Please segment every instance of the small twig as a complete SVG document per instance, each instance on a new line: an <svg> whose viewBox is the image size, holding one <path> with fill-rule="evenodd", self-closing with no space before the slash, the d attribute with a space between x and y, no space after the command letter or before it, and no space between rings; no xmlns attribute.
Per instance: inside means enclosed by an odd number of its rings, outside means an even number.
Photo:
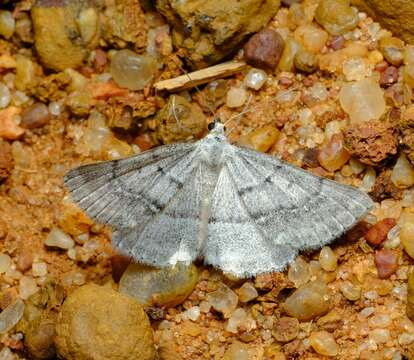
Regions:
<svg viewBox="0 0 414 360"><path fill-rule="evenodd" d="M213 66L176 77L176 78L160 81L154 84L154 88L159 91L165 90L171 92L175 91L179 91L195 87L198 85L202 84L221 78L227 77L239 72L244 69L247 65L243 62L234 62L232 61Z"/></svg>

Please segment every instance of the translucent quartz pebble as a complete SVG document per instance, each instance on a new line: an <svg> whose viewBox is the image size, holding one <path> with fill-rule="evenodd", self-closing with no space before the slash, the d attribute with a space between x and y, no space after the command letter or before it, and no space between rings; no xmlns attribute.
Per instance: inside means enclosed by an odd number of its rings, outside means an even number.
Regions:
<svg viewBox="0 0 414 360"><path fill-rule="evenodd" d="M326 331L317 331L319 332L312 333L310 337L310 341L311 345L317 353L322 355L332 357L338 355L339 347L332 335Z"/></svg>
<svg viewBox="0 0 414 360"><path fill-rule="evenodd" d="M124 49L117 52L112 58L110 71L114 80L119 86L127 88L131 90L141 90L150 83L153 78L154 74L157 70L157 63L152 57L144 55L139 55L128 49Z"/></svg>
<svg viewBox="0 0 414 360"><path fill-rule="evenodd" d="M119 291L136 299L141 305L148 306L161 306L168 307L175 306L183 302L186 298L193 290L198 278L198 273L197 269L194 265L186 266L185 264L179 263L174 267L158 269L133 263L129 265L120 280L119 287Z"/></svg>
<svg viewBox="0 0 414 360"><path fill-rule="evenodd" d="M234 291L227 287L224 285L217 290L206 295L208 301L216 311L223 313L224 317L228 318L232 312L236 309L238 302L238 297Z"/></svg>
<svg viewBox="0 0 414 360"><path fill-rule="evenodd" d="M250 88L256 90L258 90L263 86L267 79L267 75L265 71L258 69L252 68L247 74L244 80L245 85Z"/></svg>
<svg viewBox="0 0 414 360"><path fill-rule="evenodd" d="M0 314L0 334L5 333L14 327L20 320L22 318L25 306L24 303L21 299L17 299L16 301L5 308Z"/></svg>
<svg viewBox="0 0 414 360"><path fill-rule="evenodd" d="M75 243L73 239L59 228L53 228L45 241L45 245L52 247L57 247L63 249L69 249L74 247Z"/></svg>
<svg viewBox="0 0 414 360"><path fill-rule="evenodd" d="M340 103L345 112L350 116L352 124L353 123L365 122L371 120L377 120L382 116L385 111L385 105L384 94L378 83L371 79L367 78L356 82L344 85L339 94Z"/></svg>

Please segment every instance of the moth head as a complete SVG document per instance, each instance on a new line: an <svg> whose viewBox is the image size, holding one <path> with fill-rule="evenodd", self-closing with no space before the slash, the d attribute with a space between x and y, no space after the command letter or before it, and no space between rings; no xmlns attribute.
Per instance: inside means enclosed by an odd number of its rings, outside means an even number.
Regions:
<svg viewBox="0 0 414 360"><path fill-rule="evenodd" d="M224 134L225 128L224 124L221 122L219 118L215 118L214 121L208 124L208 130L211 132L222 134Z"/></svg>

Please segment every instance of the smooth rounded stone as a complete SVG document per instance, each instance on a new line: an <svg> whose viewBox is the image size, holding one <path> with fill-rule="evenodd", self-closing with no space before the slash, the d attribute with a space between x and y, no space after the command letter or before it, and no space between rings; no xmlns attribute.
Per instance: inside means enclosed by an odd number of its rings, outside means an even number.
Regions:
<svg viewBox="0 0 414 360"><path fill-rule="evenodd" d="M0 84L0 109L2 109L6 107L10 104L11 98L10 90L9 90L7 86L1 83Z"/></svg>
<svg viewBox="0 0 414 360"><path fill-rule="evenodd" d="M392 171L391 176L391 180L396 187L400 188L408 188L414 184L414 168L408 160L405 154L401 154L396 163Z"/></svg>
<svg viewBox="0 0 414 360"><path fill-rule="evenodd" d="M335 254L329 246L324 246L321 250L320 252L319 259L320 264L323 270L331 272L331 271L335 271L337 268L337 258Z"/></svg>
<svg viewBox="0 0 414 360"><path fill-rule="evenodd" d="M55 339L58 355L67 360L125 360L129 359L152 360L156 357L153 339L153 332L149 320L142 307L134 300L127 296L117 292L108 287L104 287L93 284L88 284L77 289L68 296L61 308L56 325L56 335Z"/></svg>
<svg viewBox="0 0 414 360"><path fill-rule="evenodd" d="M22 299L27 299L38 291L39 289L35 280L30 276L22 276L19 282L19 294Z"/></svg>
<svg viewBox="0 0 414 360"><path fill-rule="evenodd" d="M11 12L10 11L0 10L0 35L8 39L12 36L15 30L15 20Z"/></svg>
<svg viewBox="0 0 414 360"><path fill-rule="evenodd" d="M180 262L174 267L158 269L134 263L131 263L124 272L120 280L119 287L119 291L134 298L143 306L172 307L182 303L192 292L198 280L198 269L192 264L188 266Z"/></svg>
<svg viewBox="0 0 414 360"><path fill-rule="evenodd" d="M297 41L298 41L303 45L304 49L314 54L318 54L322 49L325 45L328 39L329 35L328 33L319 27L311 24L305 24L299 26L295 31L294 35Z"/></svg>
<svg viewBox="0 0 414 360"><path fill-rule="evenodd" d="M326 331L320 331L316 332L313 332L309 338L310 343L312 347L318 354L330 357L333 357L337 355L339 351L339 347L334 338L331 334Z"/></svg>
<svg viewBox="0 0 414 360"><path fill-rule="evenodd" d="M255 299L258 295L258 293L256 289L252 283L250 282L245 282L237 291L238 296L240 302L248 302Z"/></svg>
<svg viewBox="0 0 414 360"><path fill-rule="evenodd" d="M349 160L351 155L345 147L344 140L342 134L334 134L330 139L325 145L321 147L318 153L317 158L321 166L327 170L331 172L341 169Z"/></svg>
<svg viewBox="0 0 414 360"><path fill-rule="evenodd" d="M111 61L111 69L110 67L111 74L114 80L119 86L124 87L130 90L141 90L151 82L158 67L157 62L152 57L145 55L139 55L132 51L127 49L123 49L116 52Z"/></svg>
<svg viewBox="0 0 414 360"><path fill-rule="evenodd" d="M251 316L249 316L245 309L241 308L238 308L234 311L233 311L225 327L225 330L232 333L237 334L239 330L239 328L245 331L249 331L255 328L256 327L256 323L254 319L253 320Z"/></svg>
<svg viewBox="0 0 414 360"><path fill-rule="evenodd" d="M414 259L414 215L410 214L409 216L406 216L406 220L403 224L400 233L400 239L404 249L407 254L413 259Z"/></svg>
<svg viewBox="0 0 414 360"><path fill-rule="evenodd" d="M360 287L353 284L349 281L345 281L341 284L340 289L342 293L348 300L353 301L360 299L361 295L361 289Z"/></svg>
<svg viewBox="0 0 414 360"><path fill-rule="evenodd" d="M306 73L312 73L316 71L318 66L318 59L316 55L308 51L300 49L295 55L294 60L294 62L295 68Z"/></svg>
<svg viewBox="0 0 414 360"><path fill-rule="evenodd" d="M368 325L372 328L387 328L390 326L391 326L392 321L389 315L387 314L381 314L370 317L368 321Z"/></svg>
<svg viewBox="0 0 414 360"><path fill-rule="evenodd" d="M364 122L372 120L379 120L385 111L385 103L384 94L378 83L368 78L362 80L344 85L339 94L340 103L343 109L351 118L351 123L355 123Z"/></svg>
<svg viewBox="0 0 414 360"><path fill-rule="evenodd" d="M279 33L271 29L264 29L251 37L244 47L244 56L247 63L257 68L273 70L277 67L281 58L284 48L284 41Z"/></svg>
<svg viewBox="0 0 414 360"><path fill-rule="evenodd" d="M241 106L246 102L247 98L247 92L244 88L240 87L231 87L227 93L226 100L226 105L230 108L236 108Z"/></svg>
<svg viewBox="0 0 414 360"><path fill-rule="evenodd" d="M274 325L272 333L275 339L280 342L289 342L295 339L299 332L299 322L296 318L286 317L281 317Z"/></svg>
<svg viewBox="0 0 414 360"><path fill-rule="evenodd" d="M196 306L194 306L190 308L183 313L183 317L190 320L195 321L197 321L200 315L200 307Z"/></svg>
<svg viewBox="0 0 414 360"><path fill-rule="evenodd" d="M297 288L303 285L309 281L311 276L310 272L309 265L303 258L299 256L295 260L290 266L288 272L288 279L294 283L294 284Z"/></svg>
<svg viewBox="0 0 414 360"><path fill-rule="evenodd" d="M381 279L387 279L398 270L399 265L398 264L398 254L396 250L386 249L382 249L375 252L375 258L374 258L378 273L378 277Z"/></svg>
<svg viewBox="0 0 414 360"><path fill-rule="evenodd" d="M403 333L398 337L398 341L401 346L406 346L412 344L414 341L414 335L409 333Z"/></svg>
<svg viewBox="0 0 414 360"><path fill-rule="evenodd" d="M386 218L382 220L377 222L366 232L364 236L366 240L369 244L373 246L377 246L383 243L387 238L388 233L396 224L396 220L393 218Z"/></svg>
<svg viewBox="0 0 414 360"><path fill-rule="evenodd" d="M30 129L38 128L42 127L48 123L50 119L50 115L48 107L44 104L39 102L30 106L22 112L20 125L25 128Z"/></svg>
<svg viewBox="0 0 414 360"><path fill-rule="evenodd" d="M60 229L55 227L56 228L52 228L45 241L44 244L50 247L55 247L63 249L69 249L74 247L75 243L73 239L68 235Z"/></svg>
<svg viewBox="0 0 414 360"><path fill-rule="evenodd" d="M215 310L222 313L225 318L229 318L232 312L236 309L238 302L238 297L236 293L228 287L223 284L218 289L212 292L207 294L207 300Z"/></svg>
<svg viewBox="0 0 414 360"><path fill-rule="evenodd" d="M315 16L316 21L326 29L331 35L341 35L355 28L359 22L358 10L350 6L350 0L322 0L316 9Z"/></svg>
<svg viewBox="0 0 414 360"><path fill-rule="evenodd" d="M10 256L4 253L0 253L0 274L7 272L10 268L12 264L12 260L11 260Z"/></svg>
<svg viewBox="0 0 414 360"><path fill-rule="evenodd" d="M290 72L294 70L294 60L296 55L301 48L301 46L298 41L297 41L292 37L290 36L285 40L285 44L283 52L278 65L278 70L283 71Z"/></svg>
<svg viewBox="0 0 414 360"><path fill-rule="evenodd" d="M252 89L255 90L259 90L265 83L267 79L267 75L265 71L258 69L252 68L254 69L249 70L244 79L244 83L247 87Z"/></svg>
<svg viewBox="0 0 414 360"><path fill-rule="evenodd" d="M287 313L289 315L296 318L301 321L308 321L318 316L326 314L328 312L330 304L328 292L326 285L322 281L318 280L303 285L296 290L293 294L288 297L283 305L284 309Z"/></svg>
<svg viewBox="0 0 414 360"><path fill-rule="evenodd" d="M237 143L241 146L247 147L261 152L265 152L269 151L279 138L280 134L279 130L275 127L271 125L266 125L240 137Z"/></svg>
<svg viewBox="0 0 414 360"><path fill-rule="evenodd" d="M38 277L44 276L47 275L47 264L44 262L36 262L32 264L32 272L33 276Z"/></svg>
<svg viewBox="0 0 414 360"><path fill-rule="evenodd" d="M3 334L7 332L15 326L19 322L23 315L25 307L24 303L21 299L17 299L16 301L5 308L0 314L0 334Z"/></svg>
<svg viewBox="0 0 414 360"><path fill-rule="evenodd" d="M378 46L385 59L391 64L395 66L399 66L403 63L404 55L404 42L398 38L392 37L385 37L380 39Z"/></svg>

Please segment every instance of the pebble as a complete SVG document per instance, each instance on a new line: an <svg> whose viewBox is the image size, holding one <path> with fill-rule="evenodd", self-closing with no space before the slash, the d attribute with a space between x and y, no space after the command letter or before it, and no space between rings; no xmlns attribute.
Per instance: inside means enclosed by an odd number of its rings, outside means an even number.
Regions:
<svg viewBox="0 0 414 360"><path fill-rule="evenodd" d="M252 358L251 357L249 353L249 346L243 343L237 341L233 343L232 343L225 352L222 358L222 360L249 360Z"/></svg>
<svg viewBox="0 0 414 360"><path fill-rule="evenodd" d="M316 55L309 51L303 50L301 49L295 54L294 61L295 68L306 73L312 73L316 71L318 66L318 59Z"/></svg>
<svg viewBox="0 0 414 360"><path fill-rule="evenodd" d="M258 128L244 136L241 136L238 142L239 145L253 149L260 152L265 152L269 151L279 138L280 133L278 129L271 125L268 125Z"/></svg>
<svg viewBox="0 0 414 360"><path fill-rule="evenodd" d="M350 153L346 149L344 145L343 136L340 134L334 134L331 138L329 142L322 147L318 153L317 158L322 167L329 171L333 172L340 169L347 163L350 158Z"/></svg>
<svg viewBox="0 0 414 360"><path fill-rule="evenodd" d="M183 302L192 292L198 280L198 269L192 264L188 266L182 263L178 263L175 267L157 269L147 266L131 263L124 272L119 283L119 292L130 296L144 306L169 307L173 307Z"/></svg>
<svg viewBox="0 0 414 360"><path fill-rule="evenodd" d="M215 310L222 313L225 318L229 318L232 312L236 309L238 302L238 297L236 293L228 287L223 284L220 288L213 292L207 294L207 300Z"/></svg>
<svg viewBox="0 0 414 360"><path fill-rule="evenodd" d="M378 274L379 279L386 279L396 272L398 268L398 253L394 250L386 249L382 249L375 252L375 263L377 268Z"/></svg>
<svg viewBox="0 0 414 360"><path fill-rule="evenodd" d="M0 84L0 109L6 108L10 103L11 99L11 96L10 91L7 86L1 83Z"/></svg>
<svg viewBox="0 0 414 360"><path fill-rule="evenodd" d="M129 297L113 290L109 287L105 287L89 284L81 287L69 294L61 308L57 321L55 342L59 357L69 360L88 360L92 359L121 360L133 359L150 360L155 359L155 350L153 340L153 332L148 318L143 309L136 301Z"/></svg>
<svg viewBox="0 0 414 360"><path fill-rule="evenodd" d="M320 264L323 270L331 272L331 271L335 271L337 268L337 258L335 254L329 246L324 246L321 250L320 252L319 259Z"/></svg>
<svg viewBox="0 0 414 360"><path fill-rule="evenodd" d="M315 14L315 20L327 30L332 35L342 35L354 29L359 22L358 10L350 6L349 0L322 0L317 7Z"/></svg>
<svg viewBox="0 0 414 360"><path fill-rule="evenodd" d="M387 238L388 233L396 224L396 220L392 218L385 218L377 223L369 229L365 236L366 241L371 245L376 246L382 244Z"/></svg>
<svg viewBox="0 0 414 360"><path fill-rule="evenodd" d="M32 272L33 276L38 277L45 276L47 273L47 264L44 262L36 262L32 264Z"/></svg>
<svg viewBox="0 0 414 360"><path fill-rule="evenodd" d="M414 341L414 335L409 333L403 333L398 337L398 341L401 346L406 346L412 344Z"/></svg>
<svg viewBox="0 0 414 360"><path fill-rule="evenodd" d="M12 13L10 11L0 10L0 35L1 35L7 39L9 39L13 34L15 30L16 24L15 25L15 20Z"/></svg>
<svg viewBox="0 0 414 360"><path fill-rule="evenodd" d="M340 289L342 293L348 300L353 301L360 299L361 295L361 289L360 287L353 284L349 281L345 281L341 284Z"/></svg>
<svg viewBox="0 0 414 360"><path fill-rule="evenodd" d="M324 314L328 312L330 303L326 285L321 280L318 280L305 284L300 287L291 295L287 298L283 306L288 315L296 318L301 321L309 321L316 317Z"/></svg>
<svg viewBox="0 0 414 360"><path fill-rule="evenodd" d="M158 67L157 62L152 57L145 55L139 55L132 51L127 49L123 49L116 52L114 56L112 57L110 71L114 80L119 86L124 87L130 90L141 90L151 82Z"/></svg>
<svg viewBox="0 0 414 360"><path fill-rule="evenodd" d="M368 320L368 325L373 328L386 328L390 326L391 326L391 321L392 323L390 316L387 314L380 314L372 317Z"/></svg>
<svg viewBox="0 0 414 360"><path fill-rule="evenodd" d="M334 338L331 334L326 331L319 331L317 332L313 332L309 338L312 347L318 354L330 357L333 357L337 355L339 351L339 347Z"/></svg>
<svg viewBox="0 0 414 360"><path fill-rule="evenodd" d="M410 214L412 216L406 216L407 220L402 224L402 227L400 233L400 240L406 253L413 259L414 259L414 216Z"/></svg>
<svg viewBox="0 0 414 360"><path fill-rule="evenodd" d="M50 120L50 115L48 107L44 104L39 102L30 106L22 112L20 125L25 128L30 129L39 128L45 126Z"/></svg>
<svg viewBox="0 0 414 360"><path fill-rule="evenodd" d="M385 111L385 103L384 94L378 83L371 79L367 78L362 80L344 85L340 91L339 96L340 103L345 112L351 117L351 123L358 123L373 120L377 120L382 116Z"/></svg>
<svg viewBox="0 0 414 360"><path fill-rule="evenodd" d="M386 60L391 64L395 66L399 66L403 63L404 55L403 50L404 52L404 42L398 38L392 37L382 37L379 42L379 48L383 55Z"/></svg>
<svg viewBox="0 0 414 360"><path fill-rule="evenodd" d="M387 68L387 69L381 73L380 80L380 82L379 80L381 86L388 86L393 84L397 82L398 80L399 75L398 70L396 67L392 66L388 67Z"/></svg>
<svg viewBox="0 0 414 360"><path fill-rule="evenodd" d="M0 334L4 334L14 327L20 320L23 316L24 310L24 303L21 299L17 299L16 301L5 308L0 314Z"/></svg>
<svg viewBox="0 0 414 360"><path fill-rule="evenodd" d="M0 352L0 360L16 360L16 358L13 352L7 347L3 347L1 351Z"/></svg>
<svg viewBox="0 0 414 360"><path fill-rule="evenodd" d="M301 46L298 41L297 41L293 38L289 36L285 41L285 45L278 67L281 71L290 72L294 70L294 63L295 57L298 52L301 48Z"/></svg>
<svg viewBox="0 0 414 360"><path fill-rule="evenodd" d="M16 119L19 115L22 109L12 106L7 107L7 108L0 110L0 137L9 140L15 140L22 136L25 130L18 125Z"/></svg>
<svg viewBox="0 0 414 360"><path fill-rule="evenodd" d="M265 83L267 79L267 75L265 71L258 69L252 68L254 69L249 70L244 79L244 83L247 87L257 91L258 90L262 88L262 87ZM1 87L0 90L1 92Z"/></svg>
<svg viewBox="0 0 414 360"><path fill-rule="evenodd" d="M237 291L238 296L240 302L244 302L245 303L255 299L258 295L258 293L256 289L253 284L249 282L245 282Z"/></svg>
<svg viewBox="0 0 414 360"><path fill-rule="evenodd" d="M244 55L246 62L255 67L262 69L274 70L279 63L284 49L284 40L278 32L270 29L264 29L252 36L244 46Z"/></svg>
<svg viewBox="0 0 414 360"><path fill-rule="evenodd" d="M242 106L246 101L248 96L247 92L244 88L240 87L232 87L228 90L226 98L226 105L230 108L236 108Z"/></svg>
<svg viewBox="0 0 414 360"><path fill-rule="evenodd" d="M37 285L35 280L30 276L22 276L19 282L19 297L25 300L28 299L31 295L35 294L39 289Z"/></svg>
<svg viewBox="0 0 414 360"><path fill-rule="evenodd" d="M300 327L299 321L295 318L289 317L283 317L276 321L272 333L275 339L280 342L289 342L295 339L298 335Z"/></svg>
<svg viewBox="0 0 414 360"><path fill-rule="evenodd" d="M309 281L311 276L309 269L309 265L302 257L298 256L295 260L290 266L288 272L288 279L294 283L295 287L299 287L303 285Z"/></svg>
<svg viewBox="0 0 414 360"><path fill-rule="evenodd" d="M238 308L234 311L233 311L225 327L225 330L232 333L236 334L240 330L246 331L250 331L255 328L256 328L256 324L255 320L250 317L244 308Z"/></svg>
<svg viewBox="0 0 414 360"><path fill-rule="evenodd" d="M75 243L73 239L67 234L60 229L55 227L56 228L52 228L45 241L45 245L52 247L58 247L56 248L66 249L66 250L74 247Z"/></svg>
<svg viewBox="0 0 414 360"><path fill-rule="evenodd" d="M405 154L401 154L398 159L392 171L391 177L391 181L399 188L407 188L414 185L414 168L408 160Z"/></svg>
<svg viewBox="0 0 414 360"><path fill-rule="evenodd" d="M188 309L183 313L183 317L186 319L193 320L191 321L196 321L199 319L200 315L200 307L196 306L194 306Z"/></svg>
<svg viewBox="0 0 414 360"><path fill-rule="evenodd" d="M0 253L0 274L7 272L10 268L12 264L12 260L11 260L10 256L4 253Z"/></svg>

